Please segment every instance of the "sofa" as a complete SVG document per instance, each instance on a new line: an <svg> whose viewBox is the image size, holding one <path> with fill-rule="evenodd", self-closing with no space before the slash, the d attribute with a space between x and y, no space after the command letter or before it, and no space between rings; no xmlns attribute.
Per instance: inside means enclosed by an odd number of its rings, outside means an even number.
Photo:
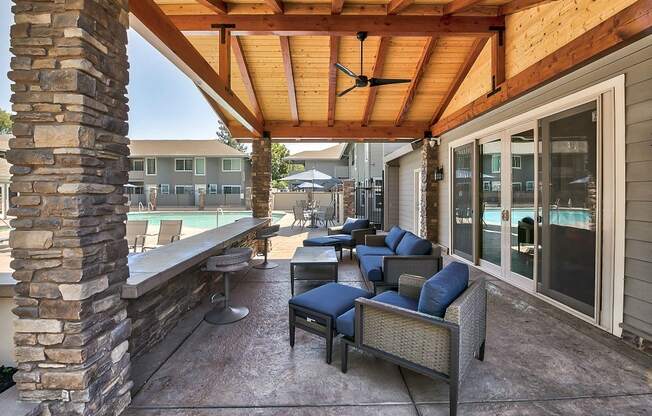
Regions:
<svg viewBox="0 0 652 416"><path fill-rule="evenodd" d="M356 244L356 253L362 275L368 281L373 284L375 294L380 289L397 288L400 274L409 274L424 277L433 276L441 267L441 251L439 246L419 237L412 233L395 226L385 235L366 235L364 244Z"/></svg>

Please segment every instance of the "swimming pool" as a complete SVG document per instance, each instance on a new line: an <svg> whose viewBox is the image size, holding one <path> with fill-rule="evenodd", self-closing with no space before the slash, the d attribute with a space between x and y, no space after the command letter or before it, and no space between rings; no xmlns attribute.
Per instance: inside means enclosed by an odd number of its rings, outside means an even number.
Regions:
<svg viewBox="0 0 652 416"><path fill-rule="evenodd" d="M187 229L204 230L215 228L218 224L218 216L215 211L198 212L178 211L161 211L157 212L129 212L127 217L131 220L149 220L148 226L158 227L161 220L183 220L183 232L186 233ZM234 222L238 219L252 217L252 211L224 211L219 214L219 226L223 226ZM276 224L285 214L284 212L272 212L272 222Z"/></svg>
<svg viewBox="0 0 652 416"><path fill-rule="evenodd" d="M590 210L577 208L558 208L560 209L550 211L550 223L579 228L587 228L592 220ZM486 208L483 217L484 223L490 225L501 225L501 210L498 208ZM517 227L519 221L527 217L534 218L534 208L514 208L512 211L512 226Z"/></svg>

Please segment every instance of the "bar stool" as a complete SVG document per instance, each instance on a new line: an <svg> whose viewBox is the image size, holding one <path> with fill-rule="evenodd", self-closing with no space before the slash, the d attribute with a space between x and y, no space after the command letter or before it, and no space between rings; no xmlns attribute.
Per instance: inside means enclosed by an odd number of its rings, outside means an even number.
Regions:
<svg viewBox="0 0 652 416"><path fill-rule="evenodd" d="M224 302L223 307L219 308L217 306L210 311L204 316L204 320L209 323L217 325L229 324L242 319L249 314L249 309L244 306L230 306L230 273L239 271L249 267L248 261L252 258L252 248L233 248L226 250L224 254L208 258L204 271L223 273L224 289L224 294L213 294L211 297L211 303Z"/></svg>
<svg viewBox="0 0 652 416"><path fill-rule="evenodd" d="M258 230L255 239L259 241L264 241L264 261L253 266L254 268L259 269L271 269L275 268L279 265L272 262L268 262L267 255L268 257L268 243L269 239L277 235L281 225L274 225Z"/></svg>

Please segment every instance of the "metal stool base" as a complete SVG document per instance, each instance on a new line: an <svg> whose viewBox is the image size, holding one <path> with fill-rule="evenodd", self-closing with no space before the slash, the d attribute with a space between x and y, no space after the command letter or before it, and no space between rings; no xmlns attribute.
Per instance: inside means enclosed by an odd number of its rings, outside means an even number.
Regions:
<svg viewBox="0 0 652 416"><path fill-rule="evenodd" d="M246 317L249 313L249 309L243 306L239 307L228 306L224 308L216 308L208 312L204 317L205 321L211 324L217 325L221 325L233 323L238 321Z"/></svg>
<svg viewBox="0 0 652 416"><path fill-rule="evenodd" d="M253 268L258 269L272 269L278 267L278 264L273 262L270 262L265 260L253 266Z"/></svg>

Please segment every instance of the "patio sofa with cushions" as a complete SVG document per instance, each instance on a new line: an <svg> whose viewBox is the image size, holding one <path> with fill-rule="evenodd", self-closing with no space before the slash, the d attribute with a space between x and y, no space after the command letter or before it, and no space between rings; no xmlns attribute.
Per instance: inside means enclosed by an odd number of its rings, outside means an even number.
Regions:
<svg viewBox="0 0 652 416"><path fill-rule="evenodd" d="M398 285L399 275L404 274L410 274L424 277L431 276L439 270L441 265L441 254L440 247L398 227L393 227L387 235L365 235L365 245L360 244L356 245L356 252L363 277L373 284L375 292L380 288L394 288Z"/></svg>
<svg viewBox="0 0 652 416"><path fill-rule="evenodd" d="M450 414L454 416L457 410L458 388L473 358L484 360L486 320L486 292L484 279L480 278L469 284L469 267L463 263L453 262L429 279L405 274L399 277L398 292L386 291L370 299L356 298L355 307L336 318L336 330L343 335L341 342L342 371L346 373L348 364L348 347L352 346L366 352L432 378L442 379L449 384Z"/></svg>

